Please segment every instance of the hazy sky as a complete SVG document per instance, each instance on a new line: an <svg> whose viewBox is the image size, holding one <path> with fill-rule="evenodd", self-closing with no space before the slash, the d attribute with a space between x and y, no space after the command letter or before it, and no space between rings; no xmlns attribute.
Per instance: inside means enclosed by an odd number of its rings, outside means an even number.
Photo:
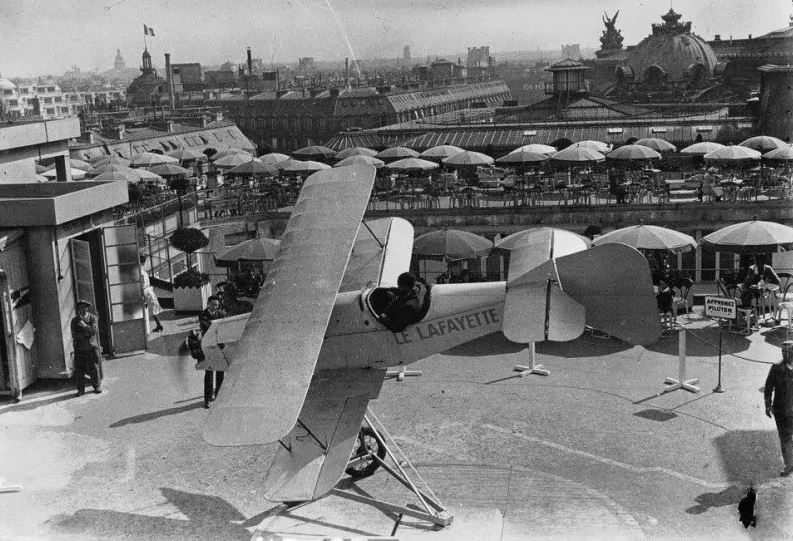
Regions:
<svg viewBox="0 0 793 541"><path fill-rule="evenodd" d="M491 53L498 59L499 51L557 49L563 44L580 43L582 47L598 48L604 10L610 15L620 9L617 25L628 44L634 44L650 33L650 25L671 7L693 22L693 31L709 40L718 32L725 38L758 35L787 26L792 5L788 0L466 0L0 0L0 73L7 77L50 73L61 74L74 64L85 70L110 69L118 47L128 66L138 67L143 46L143 23L153 27L157 36L147 40L156 65L163 65L163 52L170 52L174 62L200 62L205 65L244 61L246 45L252 47L254 57L289 64L306 55L321 60L401 56L404 45L410 45L414 59L465 51L468 46L491 45Z"/></svg>

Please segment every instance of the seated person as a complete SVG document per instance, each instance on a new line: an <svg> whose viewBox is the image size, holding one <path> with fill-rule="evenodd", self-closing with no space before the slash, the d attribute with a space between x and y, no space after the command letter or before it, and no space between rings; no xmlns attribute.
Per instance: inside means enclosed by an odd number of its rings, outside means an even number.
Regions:
<svg viewBox="0 0 793 541"><path fill-rule="evenodd" d="M763 255L759 255L754 257L754 264L749 267L748 272L741 286L740 298L744 308L751 308L753 299L760 296L763 292L760 288L754 288L751 286L756 286L762 282L778 285L780 284L780 280L778 276L771 266L765 264L765 259Z"/></svg>
<svg viewBox="0 0 793 541"><path fill-rule="evenodd" d="M393 332L403 331L407 326L420 320L427 290L426 286L418 281L411 273L405 272L398 277L397 288L389 290L393 296L393 300L380 316L384 325Z"/></svg>
<svg viewBox="0 0 793 541"><path fill-rule="evenodd" d="M657 304L659 311L663 313L673 312L673 301L675 294L670 282L670 279L668 275L663 275L658 282L658 292L656 296Z"/></svg>

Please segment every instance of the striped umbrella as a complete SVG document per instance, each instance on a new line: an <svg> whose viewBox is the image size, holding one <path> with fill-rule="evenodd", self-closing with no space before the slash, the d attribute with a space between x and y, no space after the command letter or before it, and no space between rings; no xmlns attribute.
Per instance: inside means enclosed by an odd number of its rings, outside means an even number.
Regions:
<svg viewBox="0 0 793 541"><path fill-rule="evenodd" d="M287 155L279 153L268 153L259 157L258 160L262 163L266 165L275 165L279 163L290 159L291 158Z"/></svg>
<svg viewBox="0 0 793 541"><path fill-rule="evenodd" d="M788 144L781 140L775 137L762 135L749 138L740 143L740 146L748 147L763 153L788 146Z"/></svg>
<svg viewBox="0 0 793 541"><path fill-rule="evenodd" d="M638 249L651 250L667 250L675 252L682 252L691 250L696 248L697 242L694 238L686 234L670 229L657 226L641 224L622 228L603 235L595 239L592 244L596 246L611 243L621 243Z"/></svg>
<svg viewBox="0 0 793 541"><path fill-rule="evenodd" d="M691 145L682 149L679 154L694 156L703 156L720 148L724 148L724 145L714 142L706 141L702 141Z"/></svg>
<svg viewBox="0 0 793 541"><path fill-rule="evenodd" d="M554 146L535 143L531 144L527 144L515 149L510 153L515 153L525 151L540 154L550 155L558 151Z"/></svg>

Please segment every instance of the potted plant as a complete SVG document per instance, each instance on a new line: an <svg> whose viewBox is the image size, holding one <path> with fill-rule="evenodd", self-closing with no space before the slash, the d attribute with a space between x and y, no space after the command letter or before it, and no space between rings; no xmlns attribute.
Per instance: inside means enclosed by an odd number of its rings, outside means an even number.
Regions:
<svg viewBox="0 0 793 541"><path fill-rule="evenodd" d="M174 308L176 312L197 312L203 310L211 293L210 280L209 275L192 266L192 254L208 245L209 240L205 234L196 228L179 228L170 236L170 242L173 247L186 253L186 271L174 277L173 285L174 299Z"/></svg>

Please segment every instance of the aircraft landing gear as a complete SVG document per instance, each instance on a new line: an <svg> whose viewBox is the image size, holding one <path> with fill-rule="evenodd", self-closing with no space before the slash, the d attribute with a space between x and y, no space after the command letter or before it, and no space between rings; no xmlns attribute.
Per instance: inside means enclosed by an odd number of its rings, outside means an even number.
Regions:
<svg viewBox="0 0 793 541"><path fill-rule="evenodd" d="M349 462L345 472L352 477L358 479L370 476L380 467L381 462L386 456L386 451L384 446L380 445L379 441L373 429L368 426L363 426L360 430ZM381 460L379 461L372 457L376 455Z"/></svg>
<svg viewBox="0 0 793 541"><path fill-rule="evenodd" d="M380 467L404 486L419 500L421 507L398 505L334 488L333 492L352 500L400 515L400 520L403 515L428 521L440 527L451 525L453 517L440 502L397 444L371 410L367 409L368 415L364 416L365 425L360 429L355 448L346 471L352 478L361 478L371 475ZM407 472L406 468L410 470L415 479L423 484L425 488L420 488ZM399 460L395 453L401 455Z"/></svg>

